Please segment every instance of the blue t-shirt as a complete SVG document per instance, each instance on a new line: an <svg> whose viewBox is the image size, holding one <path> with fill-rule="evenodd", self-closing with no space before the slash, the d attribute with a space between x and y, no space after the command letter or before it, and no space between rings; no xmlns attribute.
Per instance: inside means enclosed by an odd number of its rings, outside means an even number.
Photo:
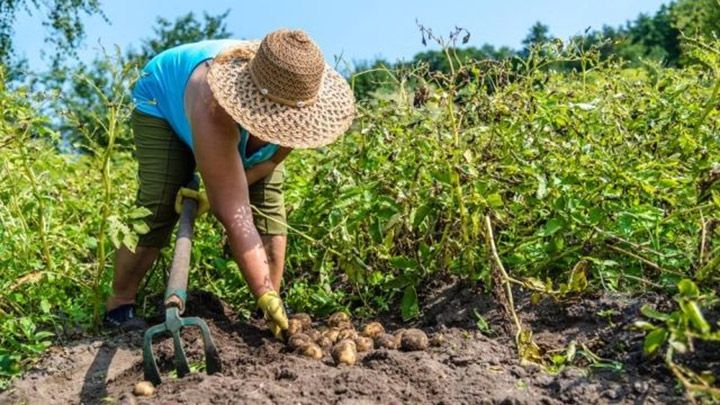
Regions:
<svg viewBox="0 0 720 405"><path fill-rule="evenodd" d="M209 40L181 45L162 52L149 61L142 71L141 76L133 88L132 95L137 110L143 113L166 120L183 142L193 150L192 131L184 107L184 94L187 83L194 69L203 62L213 58L226 48L243 42L238 40L224 39L222 40ZM246 169L271 158L279 150L279 145L269 144L256 151L252 156L246 156L246 145L249 134L241 128L241 139L238 149Z"/></svg>

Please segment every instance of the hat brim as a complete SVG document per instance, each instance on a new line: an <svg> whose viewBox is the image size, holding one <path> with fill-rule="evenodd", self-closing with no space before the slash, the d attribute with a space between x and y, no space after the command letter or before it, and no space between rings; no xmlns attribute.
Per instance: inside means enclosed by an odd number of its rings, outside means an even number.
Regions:
<svg viewBox="0 0 720 405"><path fill-rule="evenodd" d="M262 95L250 76L248 65L249 59L231 56L215 62L210 67L207 78L210 87L216 100L231 117L254 136L264 141L292 148L317 148L331 143L348 130L355 116L355 100L351 89L346 80L330 66L326 66L323 79L316 100L312 105L301 107L293 107L274 102ZM249 42L244 47L257 48L257 44Z"/></svg>

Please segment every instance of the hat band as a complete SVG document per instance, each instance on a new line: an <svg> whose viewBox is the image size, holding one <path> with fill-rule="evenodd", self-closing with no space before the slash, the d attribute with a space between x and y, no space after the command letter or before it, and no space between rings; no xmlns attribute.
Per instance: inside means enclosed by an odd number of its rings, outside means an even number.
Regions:
<svg viewBox="0 0 720 405"><path fill-rule="evenodd" d="M258 89L261 95L271 101L287 106L295 108L301 108L313 105L317 99L317 95L307 99L301 100L295 100L289 99L270 93L267 87L263 86L256 77L254 70L253 70L249 64L248 69L252 81Z"/></svg>

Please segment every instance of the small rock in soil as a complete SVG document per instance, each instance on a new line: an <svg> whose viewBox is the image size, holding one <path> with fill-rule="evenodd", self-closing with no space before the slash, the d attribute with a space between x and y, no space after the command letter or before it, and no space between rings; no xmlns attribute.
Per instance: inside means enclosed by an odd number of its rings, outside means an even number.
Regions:
<svg viewBox="0 0 720 405"><path fill-rule="evenodd" d="M639 394L643 394L647 392L649 388L648 383L644 381L637 381L633 384L633 388L635 392Z"/></svg>
<svg viewBox="0 0 720 405"><path fill-rule="evenodd" d="M279 369L275 376L276 380L280 380L284 379L293 381L297 379L298 378L298 374L293 371L286 368Z"/></svg>

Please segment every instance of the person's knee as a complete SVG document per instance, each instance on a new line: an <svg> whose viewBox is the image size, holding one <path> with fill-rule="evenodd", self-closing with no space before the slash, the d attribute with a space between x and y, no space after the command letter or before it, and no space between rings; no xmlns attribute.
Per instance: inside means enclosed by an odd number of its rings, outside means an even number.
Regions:
<svg viewBox="0 0 720 405"><path fill-rule="evenodd" d="M178 218L178 214L175 212L174 205L170 204L159 204L157 205L145 206L152 212L145 221L148 227L148 232L139 236L138 246L162 248L168 245L171 234Z"/></svg>

